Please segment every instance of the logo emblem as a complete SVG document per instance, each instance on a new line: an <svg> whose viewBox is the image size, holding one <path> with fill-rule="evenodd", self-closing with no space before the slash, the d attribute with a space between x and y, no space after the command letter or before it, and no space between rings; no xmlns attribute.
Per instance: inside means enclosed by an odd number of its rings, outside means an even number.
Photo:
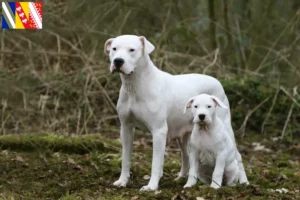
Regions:
<svg viewBox="0 0 300 200"><path fill-rule="evenodd" d="M42 2L2 2L2 29L42 29Z"/></svg>

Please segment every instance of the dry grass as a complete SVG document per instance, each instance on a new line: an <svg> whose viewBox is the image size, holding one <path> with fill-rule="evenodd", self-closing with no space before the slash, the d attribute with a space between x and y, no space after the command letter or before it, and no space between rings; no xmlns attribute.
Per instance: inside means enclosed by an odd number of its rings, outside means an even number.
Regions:
<svg viewBox="0 0 300 200"><path fill-rule="evenodd" d="M185 1L184 5L179 1L165 1L159 5L146 1L137 5L132 0L114 1L51 1L44 1L44 29L40 31L1 31L0 40L0 78L1 86L0 91L1 105L0 134L31 132L55 132L67 134L84 134L94 132L115 132L118 121L116 114L116 104L120 83L118 75L111 75L108 71L108 60L103 54L103 45L106 39L122 34L129 34L145 35L157 48L151 57L158 67L173 74L179 74L192 72L212 75L220 79L226 86L233 80L248 80L262 78L265 86L278 81L277 87L283 86L288 91L287 96L295 86L299 84L299 33L299 12L295 11L291 2L282 7L273 6L267 14L261 14L261 10L270 8L259 8L262 3L255 1L249 5L253 13L252 17L244 17L238 13L229 15L229 31L222 17L223 13L223 4L215 4L216 14L216 33L217 49L210 49L209 28L209 21L206 1L198 0L196 6L193 1ZM257 104L253 103L234 123L236 128L242 126L243 130L255 121L252 114ZM240 112L235 103L235 98L240 97L239 101L243 101L240 95L233 93L229 95L233 104L233 113ZM273 110L263 111L267 113L261 113L266 122L272 120ZM294 110L288 123L299 124L299 117ZM296 111L299 106L299 94L292 98ZM227 1L229 11L234 10L235 0ZM283 15L279 12L279 8L287 12ZM284 112L281 117L285 118L288 114ZM285 128L284 132L294 132ZM270 87L272 96L274 88ZM225 90L234 90L232 87ZM251 92L243 95L251 95ZM259 17L264 18L261 22Z"/></svg>

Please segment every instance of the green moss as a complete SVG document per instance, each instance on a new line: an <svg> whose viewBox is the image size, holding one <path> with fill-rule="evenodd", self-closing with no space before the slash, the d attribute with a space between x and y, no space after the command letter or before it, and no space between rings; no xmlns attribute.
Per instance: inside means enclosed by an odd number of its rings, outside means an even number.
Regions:
<svg viewBox="0 0 300 200"><path fill-rule="evenodd" d="M24 151L45 150L57 151L82 154L87 153L91 151L110 152L117 152L120 148L120 143L116 141L109 140L99 134L92 134L84 136L80 136L68 137L62 135L54 134L24 134L20 135L10 135L0 136L0 149L7 149Z"/></svg>
<svg viewBox="0 0 300 200"><path fill-rule="evenodd" d="M127 188L116 188L111 185L118 177L120 173L121 162L120 157L120 151L115 152L106 150L102 150L93 146L89 151L82 150L82 145L77 140L88 142L97 141L113 145L120 150L119 143L115 141L104 138L98 135L84 136L71 138L52 135L42 135L35 137L32 135L24 138L16 135L1 137L2 145L7 147L6 150L2 150L0 158L0 166L2 175L0 177L0 193L4 199L9 199L13 197L15 199L60 199L64 200L71 199L130 199L133 197L140 199L194 199L197 197L202 197L206 199L223 199L231 197L233 199L295 199L300 198L300 194L295 191L300 185L299 175L300 171L297 162L291 162L300 158L282 151L276 151L271 154L252 151L251 143L252 143L251 137L237 143L246 147L247 155L243 154L244 162L249 180L251 184L247 186L238 184L236 187L229 187L225 186L218 190L211 189L208 184L198 183L194 187L187 189L182 188L186 181L184 178L176 182L174 180L180 168L180 152L170 152L165 160L164 175L160 182L160 193L148 192L140 192L139 190L142 186L147 184L148 180L143 179L144 175L150 175L151 165L151 148L147 147L140 149L135 149L133 153L131 170L132 174ZM32 148L29 152L24 150L25 146L21 148L10 148L10 144L14 145L26 143L35 144L37 140L44 142L52 147L59 142L60 144L69 144L69 142L75 140L72 146L73 152L70 153L68 145L68 151L61 147L59 152L47 149L41 145L37 146L29 146ZM289 193L283 194L271 192L270 189L280 189L285 188L289 190ZM12 149L19 150L14 152Z"/></svg>

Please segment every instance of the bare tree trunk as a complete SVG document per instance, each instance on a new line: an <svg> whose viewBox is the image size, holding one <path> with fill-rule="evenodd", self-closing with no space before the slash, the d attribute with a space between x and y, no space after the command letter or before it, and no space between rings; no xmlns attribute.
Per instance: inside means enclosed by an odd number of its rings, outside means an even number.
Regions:
<svg viewBox="0 0 300 200"><path fill-rule="evenodd" d="M228 45L231 45L232 44L232 40L231 31L229 23L229 18L228 14L229 16L228 9L228 0L223 0L223 9L224 19L226 34L228 42Z"/></svg>
<svg viewBox="0 0 300 200"><path fill-rule="evenodd" d="M217 48L216 35L216 20L214 8L214 0L208 0L209 15L210 23L210 37L212 49L216 49Z"/></svg>

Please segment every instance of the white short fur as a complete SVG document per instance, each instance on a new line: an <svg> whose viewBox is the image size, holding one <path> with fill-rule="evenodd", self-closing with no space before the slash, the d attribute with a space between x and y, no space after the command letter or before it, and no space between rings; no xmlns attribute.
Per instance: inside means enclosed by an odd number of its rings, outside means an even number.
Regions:
<svg viewBox="0 0 300 200"><path fill-rule="evenodd" d="M239 179L240 170L238 164L237 155L238 151L235 142L226 129L225 126L215 111L218 106L224 109L224 110L229 108L221 102L218 98L212 95L202 94L190 99L187 104L184 112L186 112L186 108L191 108L194 117L193 121L194 125L190 140L190 155L189 153L190 166L188 180L184 187L185 188L195 185L198 179L205 183L210 183L213 188L217 188L221 187L223 179L228 186L234 186Z"/></svg>
<svg viewBox="0 0 300 200"><path fill-rule="evenodd" d="M113 74L116 70L114 63L115 58L122 58L125 62L119 69L122 82L119 97L117 104L117 110L121 125L120 133L122 144L122 168L119 180L113 183L116 186L126 186L129 180L131 163L130 159L132 150L134 131L136 127L145 131L151 132L153 139L153 153L151 175L148 185L141 188L141 190L157 190L159 181L163 174L164 154L167 141L176 138L180 138L180 145L182 152L182 166L178 177L183 177L188 171L188 162L187 141L193 127L191 114L187 115L182 115L183 108L188 99L193 96L203 93L211 94L216 96L220 99L229 107L228 99L220 82L214 78L206 75L195 74L181 75L172 75L158 69L152 62L149 55L155 48L144 36L127 35L123 35L115 38L108 39L104 46L105 55L109 55L110 63L110 70ZM217 109L218 115L224 121L226 130L234 137L231 125L231 118L229 110ZM246 175L242 180L247 181Z"/></svg>

